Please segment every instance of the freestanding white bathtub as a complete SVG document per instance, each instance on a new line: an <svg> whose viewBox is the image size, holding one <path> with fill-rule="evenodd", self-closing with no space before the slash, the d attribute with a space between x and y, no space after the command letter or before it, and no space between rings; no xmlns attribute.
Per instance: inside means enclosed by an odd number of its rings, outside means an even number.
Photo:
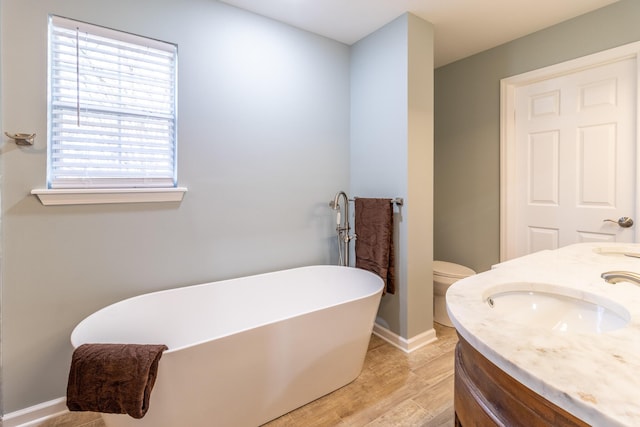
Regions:
<svg viewBox="0 0 640 427"><path fill-rule="evenodd" d="M74 347L87 343L120 343L165 344L169 347L160 360L157 379L150 398L149 410L141 420L126 415L102 414L108 427L161 427L258 426L352 382L361 372L383 288L383 279L364 270L337 266L311 266L151 293L118 302L87 317L72 331L71 340Z"/></svg>

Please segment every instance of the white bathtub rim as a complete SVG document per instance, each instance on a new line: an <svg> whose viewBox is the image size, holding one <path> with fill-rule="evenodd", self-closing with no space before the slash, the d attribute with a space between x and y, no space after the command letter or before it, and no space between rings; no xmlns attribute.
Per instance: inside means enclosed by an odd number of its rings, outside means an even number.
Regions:
<svg viewBox="0 0 640 427"><path fill-rule="evenodd" d="M328 304L321 306L315 307L313 311L299 313L293 316L285 316L254 324L249 327L236 329L231 332L214 335L201 340L195 340L185 345L177 346L171 346L162 354L166 355L207 343L214 340L221 339L250 330L285 321L292 318L309 314L332 307L339 307L357 300L361 300L375 296L381 293L384 287L384 281L377 275L366 270L353 267L349 267L332 265L311 265L250 275L193 285L150 292L127 298L108 305L92 313L79 322L74 328L70 336L70 340L73 347L76 348L80 345L87 342L77 342L74 338L76 332L82 324L97 315L118 305L144 298L150 295L154 295L178 292L187 288L194 288L205 287L214 284L220 284L244 279L269 276L288 271L318 268L339 269L352 269L370 276L375 280L379 282L379 288L372 292L355 297L343 300L336 304ZM134 344L130 342L112 342L114 344ZM165 344L159 342L153 344Z"/></svg>

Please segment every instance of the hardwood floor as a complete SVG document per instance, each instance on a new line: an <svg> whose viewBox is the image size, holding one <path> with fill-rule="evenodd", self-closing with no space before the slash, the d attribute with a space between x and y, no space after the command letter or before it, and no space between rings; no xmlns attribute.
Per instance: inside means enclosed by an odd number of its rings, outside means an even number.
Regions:
<svg viewBox="0 0 640 427"><path fill-rule="evenodd" d="M372 335L363 370L360 376L350 384L264 425L263 427L399 427L450 427L454 425L453 393L454 375L454 353L457 337L454 329L435 324L438 340L409 354L402 352L377 336ZM97 414L87 413L70 413L41 424L37 427L105 427Z"/></svg>

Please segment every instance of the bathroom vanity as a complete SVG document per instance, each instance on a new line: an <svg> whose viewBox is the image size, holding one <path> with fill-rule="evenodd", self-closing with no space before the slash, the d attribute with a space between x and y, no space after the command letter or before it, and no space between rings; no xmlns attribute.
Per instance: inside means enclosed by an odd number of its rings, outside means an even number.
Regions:
<svg viewBox="0 0 640 427"><path fill-rule="evenodd" d="M640 426L640 400L637 396L640 385L640 285L629 282L608 283L601 277L602 273L619 270L640 273L640 259L629 255L640 255L640 244L585 243L537 253L501 264L489 271L462 280L454 284L447 293L447 309L460 338L456 351L455 394L456 426Z"/></svg>

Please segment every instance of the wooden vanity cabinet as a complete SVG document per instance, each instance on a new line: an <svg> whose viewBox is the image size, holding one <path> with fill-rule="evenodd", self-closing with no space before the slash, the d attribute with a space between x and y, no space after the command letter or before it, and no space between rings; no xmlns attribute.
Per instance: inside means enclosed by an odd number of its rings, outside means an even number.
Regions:
<svg viewBox="0 0 640 427"><path fill-rule="evenodd" d="M460 336L455 353L455 395L454 399L456 427L482 427L486 426L523 427L550 426L557 427L589 425L545 399L508 375L487 359Z"/></svg>

